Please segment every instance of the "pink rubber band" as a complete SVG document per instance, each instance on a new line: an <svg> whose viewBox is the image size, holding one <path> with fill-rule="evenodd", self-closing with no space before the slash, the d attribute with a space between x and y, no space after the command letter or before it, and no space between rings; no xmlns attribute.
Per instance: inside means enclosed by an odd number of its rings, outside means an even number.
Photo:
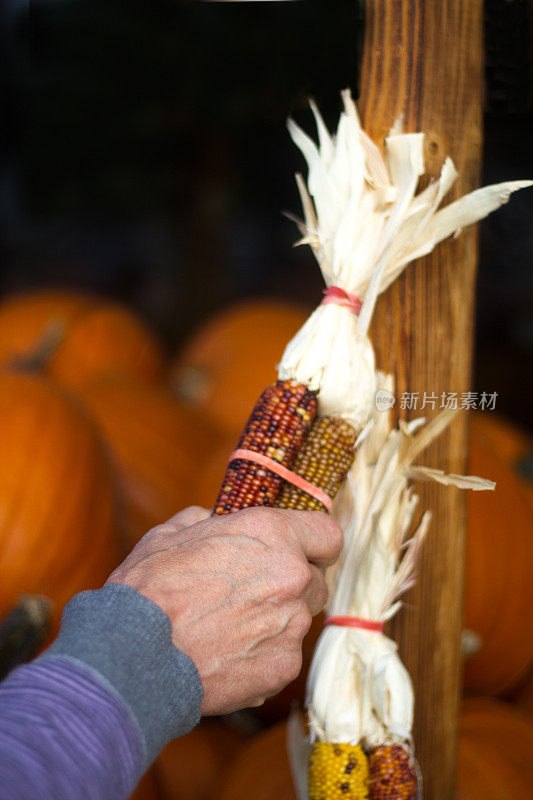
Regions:
<svg viewBox="0 0 533 800"><path fill-rule="evenodd" d="M266 468L315 498L326 507L327 511L331 514L332 506L332 499L322 490L267 456L247 449L237 449L229 456L228 463L236 459L243 459L257 463Z"/></svg>
<svg viewBox="0 0 533 800"><path fill-rule="evenodd" d="M330 616L325 618L324 626L333 625L343 627L347 627L363 629L376 632L382 632L384 627L382 622L355 617L349 616Z"/></svg>
<svg viewBox="0 0 533 800"><path fill-rule="evenodd" d="M328 304L333 303L348 308L353 313L357 315L360 313L362 306L362 301L357 295L351 294L342 288L335 286L331 286L324 290L324 299L322 300L322 304Z"/></svg>

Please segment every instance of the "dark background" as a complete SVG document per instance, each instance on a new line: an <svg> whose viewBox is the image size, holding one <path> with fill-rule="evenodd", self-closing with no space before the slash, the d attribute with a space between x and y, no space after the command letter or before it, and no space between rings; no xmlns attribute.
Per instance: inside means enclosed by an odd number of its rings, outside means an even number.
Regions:
<svg viewBox="0 0 533 800"><path fill-rule="evenodd" d="M348 85L358 94L358 67L363 26L361 7L357 0L339 2L219 3L62 1L25 3L12 0L1 8L4 110L0 162L0 293L49 285L86 288L124 301L143 315L173 350L209 313L240 297L265 294L316 304L323 284L310 251L292 248L297 229L280 212L284 209L301 212L292 174L305 167L284 126L289 113L311 129L306 97L314 95L330 127L336 126L340 105L338 91ZM525 426L533 427L531 368L533 345L533 195L524 191L481 225L474 390L498 393L497 410ZM530 53L532 16L529 0L492 0L485 5L486 74L484 184L533 176L533 124Z"/></svg>

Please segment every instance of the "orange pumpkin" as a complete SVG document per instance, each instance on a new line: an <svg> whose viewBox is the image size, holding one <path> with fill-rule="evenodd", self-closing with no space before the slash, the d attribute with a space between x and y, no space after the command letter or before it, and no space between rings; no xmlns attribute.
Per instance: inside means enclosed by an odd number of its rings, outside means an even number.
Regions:
<svg viewBox="0 0 533 800"><path fill-rule="evenodd" d="M532 450L533 444L532 440L525 432L503 417L493 413L481 412L474 412L470 422L472 434L476 440L481 440L494 451L514 473L533 509L533 481L527 480L518 470L518 463Z"/></svg>
<svg viewBox="0 0 533 800"><path fill-rule="evenodd" d="M242 745L243 737L227 725L216 719L204 720L188 734L168 744L157 759L154 769L165 800L211 800L215 789L219 785L224 773Z"/></svg>
<svg viewBox="0 0 533 800"><path fill-rule="evenodd" d="M119 305L97 298L74 292L46 291L20 295L10 298L0 305L0 363L7 364L22 360L39 366L67 386L77 386L96 377L106 374L130 375L142 380L155 381L163 375L163 354L153 336L137 318Z"/></svg>
<svg viewBox="0 0 533 800"><path fill-rule="evenodd" d="M66 291L47 290L12 296L0 304L0 364L8 364L19 359L26 359L54 347L63 338L73 322L94 305L94 299L81 293Z"/></svg>
<svg viewBox="0 0 533 800"><path fill-rule="evenodd" d="M531 800L533 787L533 718L500 701L484 698L477 698L465 701L460 722L458 764L458 787L457 800Z"/></svg>
<svg viewBox="0 0 533 800"><path fill-rule="evenodd" d="M508 691L522 679L533 662L533 617L530 612L533 602L533 582L531 578L531 565L533 561L533 514L521 486L511 471L474 427L472 431L469 468L470 472L497 481L496 491L489 493L467 492L468 519L466 547L464 612L464 627L480 637L480 649L465 661L465 686L467 690L490 694Z"/></svg>
<svg viewBox="0 0 533 800"><path fill-rule="evenodd" d="M0 466L0 616L15 605L21 593L43 594L53 599L56 622L65 602L79 590L100 587L117 564L115 514L115 505L109 464L94 425L76 405L46 379L14 373L0 373L0 417L2 421L2 456Z"/></svg>
<svg viewBox="0 0 533 800"><path fill-rule="evenodd" d="M306 320L309 310L278 301L254 300L225 310L206 323L187 343L172 365L170 378L173 389L178 397L205 413L221 431L232 434L239 434L261 392L277 377L275 367L280 360L286 345Z"/></svg>
<svg viewBox="0 0 533 800"><path fill-rule="evenodd" d="M214 800L276 800L297 800L293 785L286 747L287 734L286 723L275 726L254 738L251 742L244 746L239 755L235 758L222 779L219 791L214 794Z"/></svg>
<svg viewBox="0 0 533 800"><path fill-rule="evenodd" d="M513 702L533 716L533 667L528 673L524 680L516 689L511 696Z"/></svg>
<svg viewBox="0 0 533 800"><path fill-rule="evenodd" d="M144 774L132 795L130 796L130 800L168 800L160 791L154 768L151 768L148 772Z"/></svg>
<svg viewBox="0 0 533 800"><path fill-rule="evenodd" d="M214 441L208 452L203 459L196 472L191 490L191 503L209 508L213 507L221 487L229 457L237 444L238 436L230 435Z"/></svg>
<svg viewBox="0 0 533 800"><path fill-rule="evenodd" d="M216 437L211 428L193 411L183 406L164 388L129 380L108 378L80 387L77 395L99 426L109 450L122 502L122 513L128 550L153 526L162 522L184 507L194 503L192 486L205 454L210 450Z"/></svg>
<svg viewBox="0 0 533 800"><path fill-rule="evenodd" d="M164 359L160 347L148 329L130 312L118 306L107 304L88 311L77 319L72 325L69 332L59 344L48 364L48 372L60 382L68 386L77 387L90 380L103 376L127 376L149 382L155 382L162 377Z"/></svg>

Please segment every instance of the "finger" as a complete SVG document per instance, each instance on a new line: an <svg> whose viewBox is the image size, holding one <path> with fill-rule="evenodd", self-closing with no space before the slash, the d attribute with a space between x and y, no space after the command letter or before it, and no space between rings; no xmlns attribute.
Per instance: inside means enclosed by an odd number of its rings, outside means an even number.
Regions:
<svg viewBox="0 0 533 800"><path fill-rule="evenodd" d="M308 607L312 616L318 614L324 607L328 598L328 590L326 581L320 569L312 564L309 567L312 575L310 583L304 592L302 598Z"/></svg>
<svg viewBox="0 0 533 800"><path fill-rule="evenodd" d="M150 530L144 538L148 537L151 542L160 541L171 539L182 532L186 529L210 517L210 513L208 510L198 506L190 506L174 515L167 521Z"/></svg>
<svg viewBox="0 0 533 800"><path fill-rule="evenodd" d="M246 703L246 707L253 708L259 707L265 704L266 697L262 696L262 697L252 699Z"/></svg>
<svg viewBox="0 0 533 800"><path fill-rule="evenodd" d="M185 527L188 527L210 517L212 511L199 506L190 506L172 516L164 525L167 526L174 526L176 530L180 530Z"/></svg>
<svg viewBox="0 0 533 800"><path fill-rule="evenodd" d="M318 567L325 567L334 563L341 552L343 539L341 528L335 520L327 514L315 511L283 511L286 524L290 526L290 530L299 543L307 559Z"/></svg>

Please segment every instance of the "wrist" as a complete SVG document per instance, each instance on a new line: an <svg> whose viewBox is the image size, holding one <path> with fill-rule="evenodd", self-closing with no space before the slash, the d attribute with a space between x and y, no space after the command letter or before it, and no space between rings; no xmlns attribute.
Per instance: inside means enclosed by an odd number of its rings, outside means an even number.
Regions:
<svg viewBox="0 0 533 800"><path fill-rule="evenodd" d="M39 660L54 658L66 658L85 665L95 674L95 678L110 685L127 707L138 726L145 744L146 766L151 762L167 742L189 731L199 720L203 690L198 670L190 658L176 648L172 641L170 620L160 606L133 588L119 583L109 583L100 590L83 592L75 596L65 608L59 637Z"/></svg>

